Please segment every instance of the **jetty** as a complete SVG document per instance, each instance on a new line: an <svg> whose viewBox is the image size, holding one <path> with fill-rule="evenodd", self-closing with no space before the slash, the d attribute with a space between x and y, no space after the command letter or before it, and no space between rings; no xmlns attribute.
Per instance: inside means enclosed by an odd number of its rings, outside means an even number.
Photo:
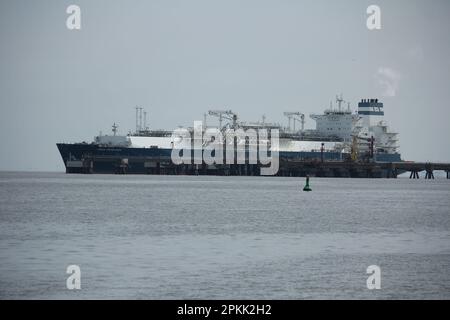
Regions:
<svg viewBox="0 0 450 320"><path fill-rule="evenodd" d="M340 177L363 178L397 178L400 173L410 172L410 179L419 179L419 172L425 172L425 179L434 179L434 171L439 170L446 172L446 178L450 180L450 163L414 162L405 161L401 162L356 162L334 161L310 161L284 160L280 166L279 176L305 176L307 175L321 177Z"/></svg>
<svg viewBox="0 0 450 320"><path fill-rule="evenodd" d="M397 162L351 161L336 161L320 159L307 160L279 158L279 169L276 176L295 177L336 177L359 178L397 178L401 173L409 172L411 179L419 179L419 172L425 172L425 179L434 179L434 171L439 170L446 172L446 177L450 180L450 163L416 162L405 161ZM145 157L135 157L129 156L126 160L119 156L95 156L91 155L85 157L74 166L67 166L66 173L111 173L110 165L115 163L115 174L144 174L167 175L207 175L230 176L259 176L261 165L257 164L218 164L210 165L204 164L174 164L169 156Z"/></svg>

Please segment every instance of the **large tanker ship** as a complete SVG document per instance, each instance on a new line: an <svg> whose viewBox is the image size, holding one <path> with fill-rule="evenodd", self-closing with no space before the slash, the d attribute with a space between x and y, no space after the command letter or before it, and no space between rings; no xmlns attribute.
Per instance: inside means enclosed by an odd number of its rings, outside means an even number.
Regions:
<svg viewBox="0 0 450 320"><path fill-rule="evenodd" d="M270 131L276 129L279 134L277 146L271 146L270 152L276 151L280 161L280 172L285 172L282 165L287 161L324 162L400 162L400 158L397 133L391 132L384 118L383 104L377 99L362 99L358 104L358 109L352 113L349 103L344 102L342 96L337 96L335 104L330 103L330 107L321 114L313 114L309 116L316 122L316 129L305 129L305 115L299 111L283 112L288 121L287 126L269 122L263 117L262 121L252 122L239 121L238 115L230 110L210 110L205 114L201 127L202 133L213 127L225 136L231 131L241 130L265 130ZM237 164L195 162L179 164L172 162L173 150L179 139L175 131L161 130L151 130L146 123L146 114L143 109L136 107L136 132L125 135L118 134L118 126L114 124L110 135L97 135L92 143L56 143L68 173L178 174L245 175L258 175L262 165L248 162ZM233 141L224 148L236 148L240 143L244 145L248 156L249 140ZM184 140L190 146L183 146L194 151L195 140ZM207 123L211 117L218 118L218 125L212 126ZM209 142L200 138L201 153ZM196 128L184 128L186 132L193 133Z"/></svg>

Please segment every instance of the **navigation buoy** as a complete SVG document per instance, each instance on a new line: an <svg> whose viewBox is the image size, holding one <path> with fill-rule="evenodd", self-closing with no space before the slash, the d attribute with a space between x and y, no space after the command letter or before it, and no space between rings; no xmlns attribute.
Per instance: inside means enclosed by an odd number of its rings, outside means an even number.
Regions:
<svg viewBox="0 0 450 320"><path fill-rule="evenodd" d="M312 190L309 185L309 177L307 174L306 179L306 184L304 188L303 187L303 191L312 191Z"/></svg>

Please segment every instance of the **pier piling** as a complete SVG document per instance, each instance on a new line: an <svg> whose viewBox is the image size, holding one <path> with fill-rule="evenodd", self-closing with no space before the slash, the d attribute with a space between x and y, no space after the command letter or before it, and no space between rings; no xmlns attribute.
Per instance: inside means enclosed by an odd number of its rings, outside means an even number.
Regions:
<svg viewBox="0 0 450 320"><path fill-rule="evenodd" d="M425 166L426 173L425 178L426 179L434 179L433 168L433 167L431 163L427 163Z"/></svg>
<svg viewBox="0 0 450 320"><path fill-rule="evenodd" d="M397 178L398 174L398 173L397 169L395 165L391 163L390 165L389 163L386 174L386 178Z"/></svg>
<svg viewBox="0 0 450 320"><path fill-rule="evenodd" d="M419 174L417 170L411 170L410 179L419 179Z"/></svg>

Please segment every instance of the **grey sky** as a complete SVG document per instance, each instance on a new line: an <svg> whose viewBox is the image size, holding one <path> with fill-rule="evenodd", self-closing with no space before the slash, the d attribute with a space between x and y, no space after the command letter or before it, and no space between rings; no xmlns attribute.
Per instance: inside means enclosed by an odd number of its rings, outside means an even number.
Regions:
<svg viewBox="0 0 450 320"><path fill-rule="evenodd" d="M140 105L149 111L149 125L153 128L173 129L178 125L191 125L209 109L228 108L238 113L242 120L259 120L264 113L269 121L286 122L281 113L287 110L299 110L306 114L322 112L337 93L343 93L354 109L361 98L380 98L385 104L386 119L392 128L400 133L400 150L404 159L422 161L450 161L449 137L450 101L450 1L363 1L359 0L333 1L192 0L188 1L81 1L34 1L0 0L0 170L63 170L64 166L56 148L55 142L91 141L99 131L109 132L113 122L117 122L122 133L134 128L134 106ZM82 13L82 31L71 31L66 28L66 8L71 4L80 5ZM369 31L366 27L366 8L371 4L380 5L382 15L382 31ZM313 127L314 120L307 118L307 127Z"/></svg>

